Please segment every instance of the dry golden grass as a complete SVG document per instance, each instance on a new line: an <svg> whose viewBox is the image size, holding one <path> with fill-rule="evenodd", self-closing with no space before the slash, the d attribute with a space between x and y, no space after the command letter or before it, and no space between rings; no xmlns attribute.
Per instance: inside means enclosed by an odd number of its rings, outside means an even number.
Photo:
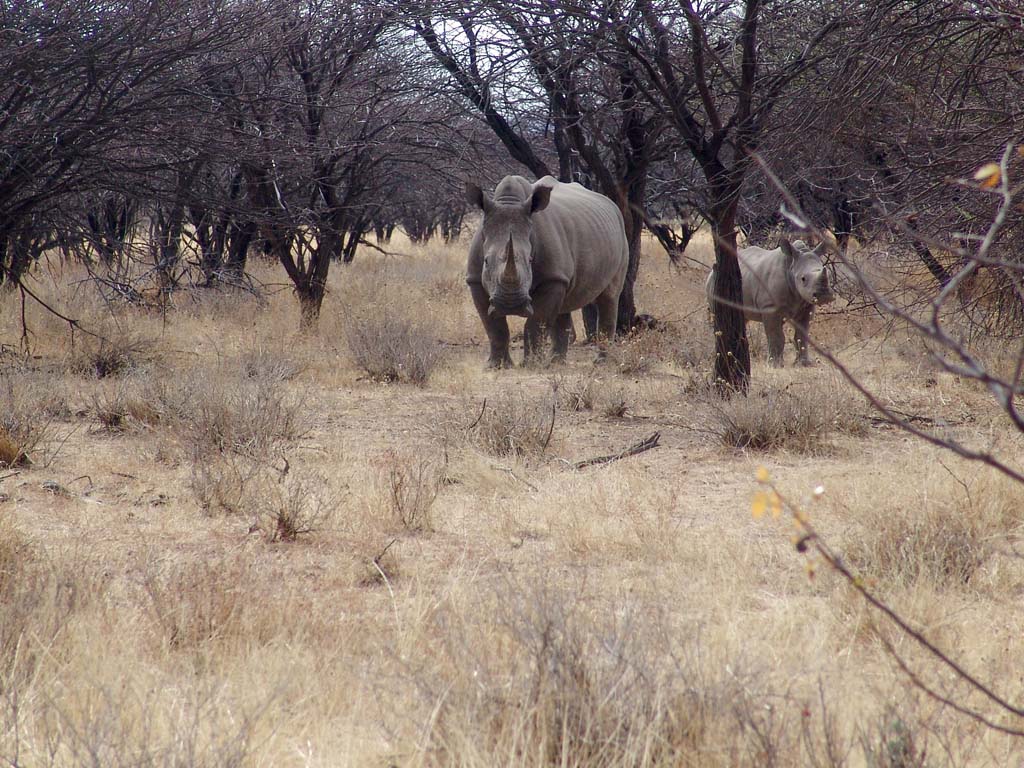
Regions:
<svg viewBox="0 0 1024 768"><path fill-rule="evenodd" d="M637 289L639 306L664 326L620 343L597 365L592 349L577 344L563 367L485 371L486 342L463 282L465 245L414 247L396 240L394 257L362 252L352 265L335 268L318 333L298 337L298 309L288 291L254 297L228 291L174 295L165 316L121 307L114 318L68 266L57 285L40 279L39 294L103 333L120 356L67 334L65 324L29 306L31 358L0 360L0 427L35 464L0 471L0 760L19 765L532 766L1007 766L1024 759L1022 741L978 727L913 688L878 641L887 638L926 680L991 715L991 704L955 685L827 570L807 578L785 522L755 521L749 503L760 464L796 500L822 484L826 493L806 508L823 535L903 614L1009 700L1024 701L1017 660L1024 654L1021 488L987 470L923 446L878 423L827 367L769 369L754 326L754 393L748 400L722 403L703 390L712 355L701 268L672 268L650 245ZM939 431L1019 465L1022 448L981 388L934 370L915 343L871 318L823 314L813 332L891 407L932 419ZM421 387L387 386L367 376L348 343L349 331L386 311L410 320L445 352ZM574 470L579 460L616 453L657 430L660 447L621 461ZM1 297L0 342L16 345L21 336L19 305ZM717 414L766 440L724 446ZM274 266L252 264L263 283L281 283ZM709 242L699 235L691 255L709 261Z"/></svg>

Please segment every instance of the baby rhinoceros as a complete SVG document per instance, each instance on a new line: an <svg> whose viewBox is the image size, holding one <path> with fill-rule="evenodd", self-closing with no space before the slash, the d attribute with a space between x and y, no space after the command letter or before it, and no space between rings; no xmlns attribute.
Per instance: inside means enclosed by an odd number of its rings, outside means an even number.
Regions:
<svg viewBox="0 0 1024 768"><path fill-rule="evenodd" d="M793 342L797 352L797 364L811 365L807 341L809 325L815 306L834 301L834 296L821 256L824 250L824 243L812 250L801 240L790 242L783 237L778 248L770 250L754 246L743 248L737 252L741 271L744 309L747 320L761 321L764 325L768 343L769 364L778 367L783 365L784 338L783 323L787 319L794 328ZM706 284L709 306L712 302L715 273L713 268Z"/></svg>

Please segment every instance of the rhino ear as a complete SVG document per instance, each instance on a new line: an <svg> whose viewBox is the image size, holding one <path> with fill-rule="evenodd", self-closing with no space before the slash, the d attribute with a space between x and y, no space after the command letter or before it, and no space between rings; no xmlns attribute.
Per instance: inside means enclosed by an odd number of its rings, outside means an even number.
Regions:
<svg viewBox="0 0 1024 768"><path fill-rule="evenodd" d="M466 200L470 205L473 205L485 211L487 211L488 201L482 189L476 184L472 182L466 182L465 194Z"/></svg>
<svg viewBox="0 0 1024 768"><path fill-rule="evenodd" d="M534 189L529 202L529 215L545 209L550 201L550 197L553 187L545 185L543 186L538 186Z"/></svg>
<svg viewBox="0 0 1024 768"><path fill-rule="evenodd" d="M796 250L787 238L784 237L780 239L779 246L786 258L787 262L791 262L796 259L797 254Z"/></svg>

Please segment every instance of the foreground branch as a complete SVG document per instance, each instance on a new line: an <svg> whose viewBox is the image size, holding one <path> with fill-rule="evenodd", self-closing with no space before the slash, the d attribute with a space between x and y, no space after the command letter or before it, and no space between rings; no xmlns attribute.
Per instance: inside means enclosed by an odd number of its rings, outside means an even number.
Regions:
<svg viewBox="0 0 1024 768"><path fill-rule="evenodd" d="M587 467L606 464L621 459L648 451L658 446L660 438L660 432L655 432L643 440L624 450L616 454L602 456L579 461L572 465L574 469L579 470Z"/></svg>

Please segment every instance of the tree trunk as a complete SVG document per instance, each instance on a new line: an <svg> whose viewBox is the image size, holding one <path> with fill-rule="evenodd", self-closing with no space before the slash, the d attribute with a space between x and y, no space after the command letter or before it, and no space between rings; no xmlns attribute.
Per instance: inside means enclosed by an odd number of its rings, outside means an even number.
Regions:
<svg viewBox="0 0 1024 768"><path fill-rule="evenodd" d="M323 300L325 285L317 280L313 280L309 284L295 287L300 307L300 332L304 334L314 332L317 327Z"/></svg>
<svg viewBox="0 0 1024 768"><path fill-rule="evenodd" d="M952 278L948 271L945 268L936 258L928 246L916 239L912 239L913 248L926 267L939 284L940 289L945 288Z"/></svg>
<svg viewBox="0 0 1024 768"><path fill-rule="evenodd" d="M737 254L737 236L735 227L736 203L735 198L719 209L711 209L712 229L715 243L714 296L712 311L714 322L715 350L714 381L718 389L724 394L736 391L746 393L749 383L751 367L745 317L742 307L742 281Z"/></svg>
<svg viewBox="0 0 1024 768"><path fill-rule="evenodd" d="M641 255L643 224L642 208L635 204L633 200L627 198L626 208L623 212L629 255L626 277L618 306L617 333L621 335L627 334L633 329L636 319L636 306L634 294L634 286L639 273ZM634 197L631 190L630 198Z"/></svg>

